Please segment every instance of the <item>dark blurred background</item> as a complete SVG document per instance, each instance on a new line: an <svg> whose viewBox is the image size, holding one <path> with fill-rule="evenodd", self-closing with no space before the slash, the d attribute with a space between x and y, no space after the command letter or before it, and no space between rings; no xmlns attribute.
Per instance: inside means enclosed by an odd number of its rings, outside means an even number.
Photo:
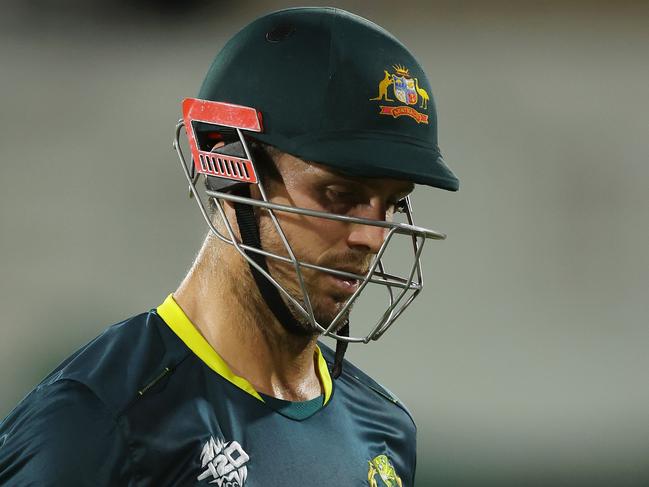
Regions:
<svg viewBox="0 0 649 487"><path fill-rule="evenodd" d="M427 289L382 341L350 348L349 357L395 392L411 409L419 425L418 486L548 485L637 486L649 484L649 390L645 373L649 367L649 192L649 7L647 2L543 1L404 1L333 1L329 3L369 18L393 32L415 53L428 73L438 105L441 146L448 162L463 181L458 194L420 188L414 195L419 223L449 233L448 241L430 245L425 260ZM313 2L3 0L0 15L0 329L0 418L58 362L108 325L158 304L181 280L205 234L205 227L188 193L170 144L182 97L194 96L213 57L232 34L257 16L276 9Z"/></svg>

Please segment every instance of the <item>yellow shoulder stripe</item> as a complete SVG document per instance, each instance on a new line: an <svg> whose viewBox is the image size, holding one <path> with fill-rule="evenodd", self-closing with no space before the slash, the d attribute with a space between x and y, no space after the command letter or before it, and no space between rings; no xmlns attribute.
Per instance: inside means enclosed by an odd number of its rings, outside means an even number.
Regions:
<svg viewBox="0 0 649 487"><path fill-rule="evenodd" d="M228 381L259 400L263 402L262 398L250 383L244 378L234 374L227 364L200 333L174 299L171 293L157 309L157 313L171 329L208 367ZM332 391L332 380L325 360L320 349L316 345L317 369L324 391L324 405L329 401Z"/></svg>
<svg viewBox="0 0 649 487"><path fill-rule="evenodd" d="M174 299L171 293L157 309L158 314L184 343L211 369L236 386L263 402L262 398L250 383L245 379L234 374L227 364L200 333Z"/></svg>
<svg viewBox="0 0 649 487"><path fill-rule="evenodd" d="M332 380L327 363L324 358L319 347L316 344L317 366L317 372L319 376L324 392L324 398L323 405L327 404L331 396L333 387Z"/></svg>

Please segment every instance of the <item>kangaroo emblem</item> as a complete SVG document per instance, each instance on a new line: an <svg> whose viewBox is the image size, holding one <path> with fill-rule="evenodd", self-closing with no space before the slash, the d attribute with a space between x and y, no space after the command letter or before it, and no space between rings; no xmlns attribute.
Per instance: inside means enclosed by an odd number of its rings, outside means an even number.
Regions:
<svg viewBox="0 0 649 487"><path fill-rule="evenodd" d="M420 106L420 108L422 108L426 109L428 104L429 99L429 95L428 94L424 89L419 87L418 80L417 78L414 79L415 83L415 86L416 90L421 98L422 98L422 102Z"/></svg>
<svg viewBox="0 0 649 487"><path fill-rule="evenodd" d="M378 100L395 101L388 97L388 87L394 82L392 75L386 70L384 70L385 75L383 79L379 84L379 91L378 96L374 98L370 98L370 100Z"/></svg>

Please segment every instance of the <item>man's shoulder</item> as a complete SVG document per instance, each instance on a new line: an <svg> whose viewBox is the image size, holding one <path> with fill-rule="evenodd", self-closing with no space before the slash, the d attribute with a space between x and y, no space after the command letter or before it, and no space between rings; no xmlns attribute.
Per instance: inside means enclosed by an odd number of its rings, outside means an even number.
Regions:
<svg viewBox="0 0 649 487"><path fill-rule="evenodd" d="M32 485L35 481L39 485L78 485L79 478L94 479L94 485L122 485L130 466L127 444L113 415L93 392L81 383L69 380L58 380L45 387L36 388L0 424L0 485Z"/></svg>
<svg viewBox="0 0 649 487"><path fill-rule="evenodd" d="M389 412L392 416L399 415L416 430L416 424L412 415L403 402L392 392L350 361L344 358L343 363L342 375L337 380L342 381L355 396L361 395L373 397L377 399L377 403L381 405L383 409ZM323 355L331 369L334 359L334 351L322 343L318 343Z"/></svg>
<svg viewBox="0 0 649 487"><path fill-rule="evenodd" d="M47 388L62 382L75 382L83 385L108 407L117 414L121 413L147 384L159 376L162 371L176 363L186 355L186 349L177 346L177 341L166 325L154 310L131 317L109 327L94 339L71 355L37 386L37 389Z"/></svg>

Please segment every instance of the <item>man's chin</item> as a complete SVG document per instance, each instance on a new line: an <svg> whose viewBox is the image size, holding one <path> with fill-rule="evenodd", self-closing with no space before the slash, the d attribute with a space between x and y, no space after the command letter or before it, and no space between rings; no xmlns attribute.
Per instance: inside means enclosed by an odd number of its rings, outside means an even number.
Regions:
<svg viewBox="0 0 649 487"><path fill-rule="evenodd" d="M326 329L328 328L343 307L343 305L339 305L336 309L335 313L330 312L325 314L316 314L316 318L322 327ZM334 327L331 331L333 332L337 332L348 322L350 309L348 309L340 318Z"/></svg>
<svg viewBox="0 0 649 487"><path fill-rule="evenodd" d="M326 329L328 328L339 312L344 307L339 302L338 305L324 312L321 307L316 307L314 310L314 316L319 325ZM293 315L306 332L311 333L314 335L322 335L322 330L314 325L310 320L292 306L289 307ZM346 312L331 331L336 332L340 330L348 320L349 312Z"/></svg>
<svg viewBox="0 0 649 487"><path fill-rule="evenodd" d="M317 295L310 293L314 316L319 325L326 330L344 307L349 298L348 294L336 291L328 288L326 293L319 290ZM282 296L292 315L301 326L306 333L311 333L314 335L322 335L322 330L317 327L290 301L284 296ZM344 314L333 329L330 331L335 332L340 330L348 320L351 310L351 306ZM289 288L289 291L296 300L301 303L304 309L308 309L302 299L301 293L298 294L295 290Z"/></svg>

